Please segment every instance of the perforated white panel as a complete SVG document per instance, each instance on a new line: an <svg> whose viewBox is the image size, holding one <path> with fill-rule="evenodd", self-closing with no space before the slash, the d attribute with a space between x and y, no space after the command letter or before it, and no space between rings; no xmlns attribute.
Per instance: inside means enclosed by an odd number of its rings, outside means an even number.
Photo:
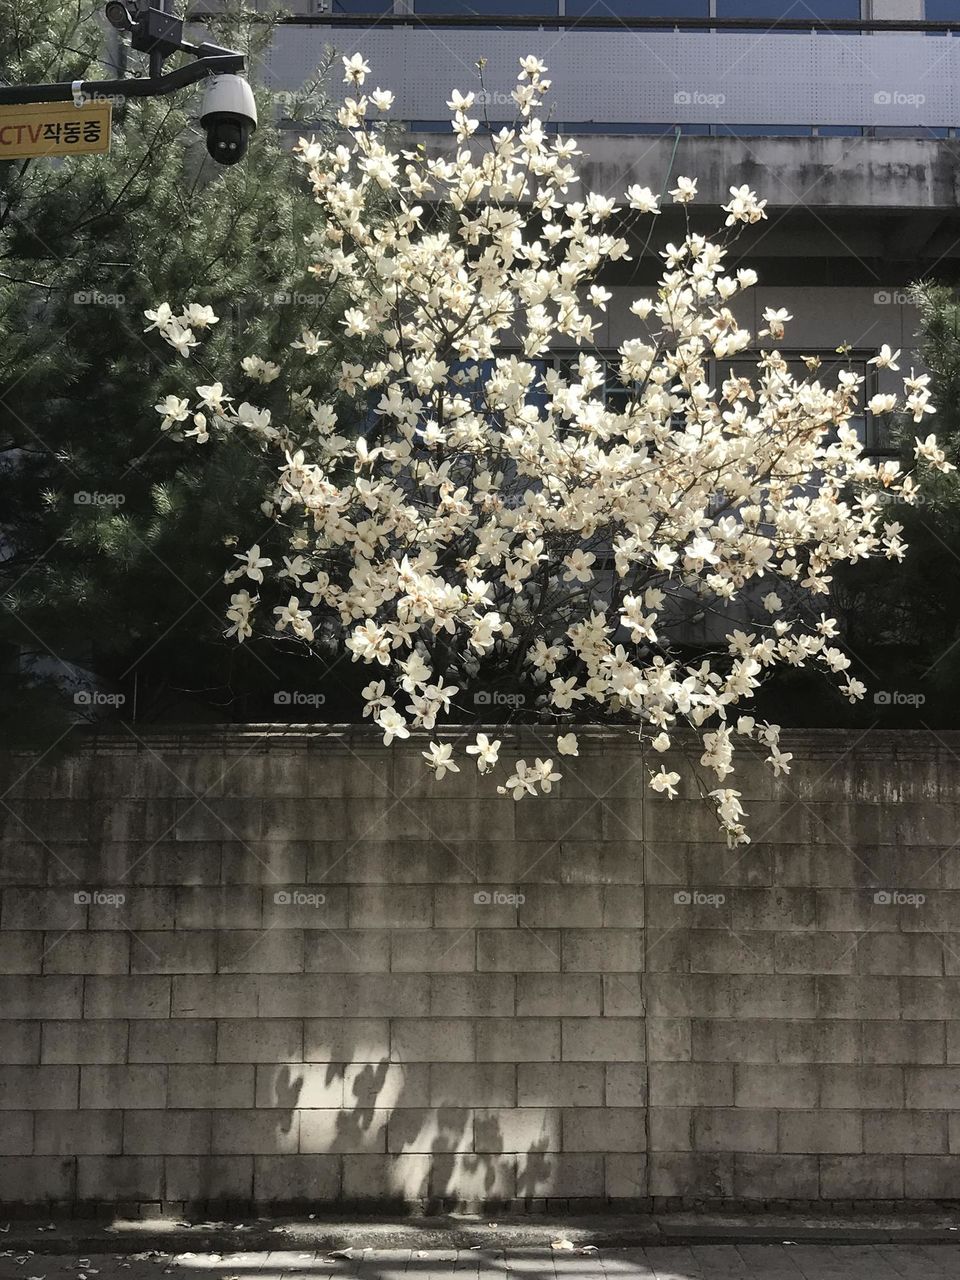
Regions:
<svg viewBox="0 0 960 1280"><path fill-rule="evenodd" d="M292 89L314 74L329 46L343 52L362 51L373 69L369 84L392 88L397 97L396 116L413 120L447 119L446 101L452 89L480 89L476 61L486 59L483 75L489 119L513 119L510 92L520 56L535 52L547 62L554 85L551 95L554 119L567 122L945 126L960 125L960 39L909 34L866 36L803 34L611 32L371 27L341 28L280 27L266 62L271 88ZM338 67L330 90L345 93Z"/></svg>

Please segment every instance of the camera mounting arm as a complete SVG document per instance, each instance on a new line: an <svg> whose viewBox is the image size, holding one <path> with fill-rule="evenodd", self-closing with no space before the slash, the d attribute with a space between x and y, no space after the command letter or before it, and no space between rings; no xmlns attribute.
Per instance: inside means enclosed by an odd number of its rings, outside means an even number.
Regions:
<svg viewBox="0 0 960 1280"><path fill-rule="evenodd" d="M194 44L183 39L183 22L167 10L168 0L157 0L151 5L148 0L108 0L104 15L117 30L129 32L133 49L149 54L149 76L112 80L13 86L0 86L0 106L78 100L84 97L107 96L119 98L157 96L170 93L209 76L242 73L245 69L245 56L241 53L209 43ZM162 66L167 57L178 52L190 54L197 60L163 74Z"/></svg>

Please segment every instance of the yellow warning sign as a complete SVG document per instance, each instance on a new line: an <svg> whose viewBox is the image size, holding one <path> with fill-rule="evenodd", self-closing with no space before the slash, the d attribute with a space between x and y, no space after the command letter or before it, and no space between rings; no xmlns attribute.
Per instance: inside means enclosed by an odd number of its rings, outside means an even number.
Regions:
<svg viewBox="0 0 960 1280"><path fill-rule="evenodd" d="M89 101L78 107L71 102L29 104L0 107L0 160L20 158L108 152L110 144L112 103L108 101Z"/></svg>

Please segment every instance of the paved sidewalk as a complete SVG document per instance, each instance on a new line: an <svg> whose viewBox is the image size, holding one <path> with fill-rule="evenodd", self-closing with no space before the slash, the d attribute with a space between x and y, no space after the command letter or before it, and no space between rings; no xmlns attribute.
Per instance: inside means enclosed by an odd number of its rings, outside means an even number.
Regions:
<svg viewBox="0 0 960 1280"><path fill-rule="evenodd" d="M358 1250L352 1258L335 1257L328 1251L257 1251L221 1254L205 1252L165 1253L156 1251L82 1255L0 1249L0 1280L157 1280L168 1275L173 1280L307 1280L328 1276L339 1280L487 1280L682 1280L918 1280L960 1276L960 1245L912 1244L833 1245L817 1244L740 1244L672 1246L568 1252L544 1248L503 1250L489 1249L420 1251L408 1249Z"/></svg>

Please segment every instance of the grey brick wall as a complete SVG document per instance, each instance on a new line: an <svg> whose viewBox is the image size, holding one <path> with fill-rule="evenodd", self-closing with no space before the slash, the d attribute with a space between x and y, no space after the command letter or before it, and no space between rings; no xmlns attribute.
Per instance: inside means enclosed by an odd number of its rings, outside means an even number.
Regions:
<svg viewBox="0 0 960 1280"><path fill-rule="evenodd" d="M681 796L671 804L644 790L645 766L628 735L587 731L555 794L515 805L467 770L436 785L423 774L419 741L388 752L364 731L251 729L88 739L74 755L0 757L0 1200L5 1206L370 1204L493 1205L532 1209L713 1203L922 1201L960 1198L960 734L793 735L794 772L779 781L753 759L737 775L756 843L727 850L680 755ZM527 729L506 743L545 756L550 743Z"/></svg>

